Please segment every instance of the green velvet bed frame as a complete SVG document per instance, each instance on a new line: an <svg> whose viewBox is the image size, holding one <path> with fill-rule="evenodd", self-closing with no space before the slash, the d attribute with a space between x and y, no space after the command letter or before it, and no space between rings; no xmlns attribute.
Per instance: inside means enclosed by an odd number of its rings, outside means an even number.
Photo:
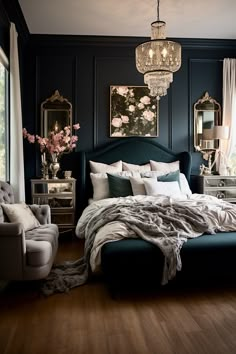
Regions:
<svg viewBox="0 0 236 354"><path fill-rule="evenodd" d="M153 285L160 285L161 281L163 265L163 254L156 246L141 239L128 239L105 244L102 248L101 255L102 269L106 279L113 288L119 288L124 285L127 286L138 284L142 286ZM182 269L177 275L175 280L170 282L174 283L183 281L188 282L208 282L214 280L230 280L234 279L236 247L236 232L227 232L214 235L206 235L186 241L181 251ZM144 164L152 160L163 162L172 162L178 160L180 161L180 169L189 182L191 167L191 155L187 152L176 153L166 148L149 138L129 138L113 142L91 152L80 152L80 172L78 188L79 194L78 199L83 209L87 205L88 199L92 197L92 187L89 175L90 171L89 164L89 160L110 164L118 160L122 160L128 163L139 164Z"/></svg>

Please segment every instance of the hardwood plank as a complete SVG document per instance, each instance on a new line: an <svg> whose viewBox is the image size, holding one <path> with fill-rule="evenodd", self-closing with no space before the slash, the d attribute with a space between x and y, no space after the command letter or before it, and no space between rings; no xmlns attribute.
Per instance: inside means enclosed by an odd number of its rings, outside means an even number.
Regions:
<svg viewBox="0 0 236 354"><path fill-rule="evenodd" d="M124 293L117 299L113 299L102 277L96 277L85 285L72 290L67 294L58 294L48 297L42 296L39 290L40 282L14 283L7 286L0 294L0 354L41 354L45 353L70 354L151 354L213 354L217 353L228 354L236 352L236 287L200 288L192 288L185 286L181 288L162 288L154 292L147 291ZM57 263L71 259L75 260L83 254L83 242L74 238L60 239L60 245L57 257Z"/></svg>

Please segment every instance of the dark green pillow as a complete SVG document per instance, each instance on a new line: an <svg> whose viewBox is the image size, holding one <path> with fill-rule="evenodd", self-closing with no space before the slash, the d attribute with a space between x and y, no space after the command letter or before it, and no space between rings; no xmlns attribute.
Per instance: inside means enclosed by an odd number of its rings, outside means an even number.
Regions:
<svg viewBox="0 0 236 354"><path fill-rule="evenodd" d="M177 181L179 184L180 186L180 172L178 169L177 171L171 172L165 175L159 176L157 178L158 181L166 182L170 182Z"/></svg>
<svg viewBox="0 0 236 354"><path fill-rule="evenodd" d="M130 181L128 177L123 177L107 173L109 186L110 197L124 197L128 196L133 195L132 188Z"/></svg>

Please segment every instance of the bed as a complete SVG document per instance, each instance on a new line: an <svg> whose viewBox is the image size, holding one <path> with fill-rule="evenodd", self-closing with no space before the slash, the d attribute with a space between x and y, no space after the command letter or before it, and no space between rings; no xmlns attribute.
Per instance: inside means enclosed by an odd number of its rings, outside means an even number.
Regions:
<svg viewBox="0 0 236 354"><path fill-rule="evenodd" d="M161 249L151 242L141 238L126 237L125 239L107 242L101 247L100 254L100 263L101 269L109 286L116 289L122 286L138 285L139 286L156 285L158 286L163 283L163 268L165 264L165 258ZM155 141L148 138L130 138L113 142L91 152L81 152L79 158L78 195L81 211L87 208L88 203L93 197L93 187L90 176L91 170L90 161L110 165L115 162L121 160L128 164L138 165L142 166L147 164L151 161L149 160L169 164L179 161L179 167L181 174L184 174L186 181L190 183L191 161L191 155L187 152L175 153L161 145ZM222 228L223 232L218 232L214 235L205 231L202 236L197 237L184 242L180 251L180 255L182 264L181 271L177 272L172 283L191 282L196 282L223 281L234 280L235 276L236 232L234 232L234 220L230 224L229 230ZM80 231L77 224L76 232L78 237L80 237ZM114 202L118 199L114 197Z"/></svg>

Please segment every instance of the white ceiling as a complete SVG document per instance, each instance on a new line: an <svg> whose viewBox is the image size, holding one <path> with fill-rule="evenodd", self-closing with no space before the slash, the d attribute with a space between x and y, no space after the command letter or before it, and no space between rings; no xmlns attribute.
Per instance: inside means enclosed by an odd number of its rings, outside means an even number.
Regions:
<svg viewBox="0 0 236 354"><path fill-rule="evenodd" d="M19 0L27 24L29 28L30 33L35 34L100 35L150 37L150 24L157 19L157 0ZM160 0L160 20L167 22L167 37L190 38L205 38L236 39L236 0Z"/></svg>

